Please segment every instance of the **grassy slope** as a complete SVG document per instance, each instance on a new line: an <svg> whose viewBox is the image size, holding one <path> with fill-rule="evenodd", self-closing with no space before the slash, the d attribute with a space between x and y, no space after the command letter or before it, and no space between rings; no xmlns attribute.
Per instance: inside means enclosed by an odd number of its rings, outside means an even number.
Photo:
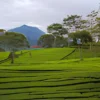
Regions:
<svg viewBox="0 0 100 100"><path fill-rule="evenodd" d="M50 61L54 61L59 60L63 57L68 54L73 50L75 49L73 48L53 48L49 49L35 50L31 51L31 55L30 57L30 53L27 53L15 60L15 63L25 64L26 63L32 64L37 63L41 63Z"/></svg>
<svg viewBox="0 0 100 100"><path fill-rule="evenodd" d="M92 50L88 49L83 49L81 50L82 52L82 56L83 58L87 58L100 57L100 47L92 47ZM77 49L75 53L74 53L70 56L65 59L76 59L80 58L80 53L80 49Z"/></svg>
<svg viewBox="0 0 100 100"><path fill-rule="evenodd" d="M9 53L10 52L0 52L0 60L2 60L8 57Z"/></svg>
<svg viewBox="0 0 100 100"><path fill-rule="evenodd" d="M17 58L14 65L10 65L9 63L9 66L5 65L1 65L0 68L0 100L42 100L40 99L45 100L43 99L50 100L74 100L72 99L79 100L99 100L100 94L100 58L95 58L85 59L82 61L77 60L79 59L68 60L64 60L60 61L58 60L64 56L65 56L65 52L68 53L71 51L72 51L72 49L68 49L68 51L65 47L64 49L51 49L40 51L32 51L32 57L29 56L29 54L26 54L21 57ZM29 58L29 62L28 60Z"/></svg>

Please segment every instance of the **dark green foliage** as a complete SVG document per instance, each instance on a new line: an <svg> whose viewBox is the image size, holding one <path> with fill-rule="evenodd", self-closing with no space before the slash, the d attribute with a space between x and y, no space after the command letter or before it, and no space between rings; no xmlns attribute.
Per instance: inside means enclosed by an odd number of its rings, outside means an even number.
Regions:
<svg viewBox="0 0 100 100"><path fill-rule="evenodd" d="M4 49L0 48L0 52L5 51Z"/></svg>
<svg viewBox="0 0 100 100"><path fill-rule="evenodd" d="M5 32L5 30L4 29L0 29L0 32Z"/></svg>
<svg viewBox="0 0 100 100"><path fill-rule="evenodd" d="M62 24L56 23L53 24L49 26L48 26L47 30L49 34L50 33L54 35L56 38L56 36L60 36L64 35L68 33L67 29L62 26Z"/></svg>
<svg viewBox="0 0 100 100"><path fill-rule="evenodd" d="M55 42L56 47L66 47L68 45L67 38L65 38L62 36L57 36Z"/></svg>
<svg viewBox="0 0 100 100"><path fill-rule="evenodd" d="M6 32L4 35L0 36L0 47L5 50L8 51L14 51L27 48L29 47L29 44L25 36L21 34L13 32Z"/></svg>
<svg viewBox="0 0 100 100"><path fill-rule="evenodd" d="M56 47L60 47L65 46L67 41L66 40L68 39L64 38L64 35L68 34L68 33L67 29L62 26L64 25L57 23L55 23L53 24L49 26L48 25L47 31L53 35L54 37L54 41L53 46Z"/></svg>
<svg viewBox="0 0 100 100"><path fill-rule="evenodd" d="M80 38L82 42L82 44L89 42L92 42L92 37L88 31L84 30L82 31L78 31L70 34L69 37L73 39L73 43L76 44L78 44L76 42L78 41L76 40Z"/></svg>
<svg viewBox="0 0 100 100"><path fill-rule="evenodd" d="M0 36L0 48L5 49L3 50L8 51L12 52L10 53L12 61L10 62L13 63L14 63L14 56L15 56L14 52L18 50L25 49L29 47L29 44L25 36L21 34L13 32L6 32L6 33Z"/></svg>
<svg viewBox="0 0 100 100"><path fill-rule="evenodd" d="M46 35L42 35L38 41L38 45L42 46L43 47L52 47L54 42L54 36L50 34L44 34Z"/></svg>

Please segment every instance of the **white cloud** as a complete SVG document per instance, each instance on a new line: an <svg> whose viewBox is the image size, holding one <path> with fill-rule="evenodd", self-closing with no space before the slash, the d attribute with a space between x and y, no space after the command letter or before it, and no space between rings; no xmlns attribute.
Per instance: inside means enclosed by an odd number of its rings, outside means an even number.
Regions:
<svg viewBox="0 0 100 100"><path fill-rule="evenodd" d="M69 14L77 14L84 15L84 16L91 12L91 11L95 9L98 10L99 0L0 0L0 28L5 28L9 29L13 27L19 26L24 24L36 26L46 31L47 26L53 23L60 22L62 22L63 18L67 16Z"/></svg>
<svg viewBox="0 0 100 100"><path fill-rule="evenodd" d="M34 23L32 22L28 22L30 23L26 23L26 25L30 26L39 27L37 28L42 28L42 26Z"/></svg>
<svg viewBox="0 0 100 100"><path fill-rule="evenodd" d="M14 2L14 6L17 7L26 7L31 5L32 4L30 0L17 0Z"/></svg>

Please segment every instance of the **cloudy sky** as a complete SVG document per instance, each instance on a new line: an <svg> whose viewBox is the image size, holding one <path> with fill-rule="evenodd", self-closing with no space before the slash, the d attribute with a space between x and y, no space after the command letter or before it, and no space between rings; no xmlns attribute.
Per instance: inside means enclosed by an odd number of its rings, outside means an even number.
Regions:
<svg viewBox="0 0 100 100"><path fill-rule="evenodd" d="M99 6L99 0L0 0L0 28L9 29L20 26L24 24L25 24L38 27L44 31L46 32L46 30L47 26L53 23L57 23L55 22L61 23L63 19L64 18L68 15L72 14L76 14L86 16L88 14L93 10L98 10Z"/></svg>

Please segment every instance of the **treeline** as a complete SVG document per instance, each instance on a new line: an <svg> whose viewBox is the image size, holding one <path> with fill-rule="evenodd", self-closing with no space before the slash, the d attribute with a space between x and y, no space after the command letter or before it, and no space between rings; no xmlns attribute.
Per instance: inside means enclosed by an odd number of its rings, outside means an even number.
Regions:
<svg viewBox="0 0 100 100"><path fill-rule="evenodd" d="M100 18L97 16L98 12L94 11L92 11L91 14L87 15L88 20L83 19L82 16L74 15L67 16L67 17L63 19L62 24L58 23L54 23L48 26L47 29L48 34L43 35L39 38L38 42L38 46L39 45L43 47L63 47L73 45L77 45L77 39L81 39L82 44L87 43L95 42L96 41L95 39L96 35L98 37L98 41L99 43L100 30ZM97 35L98 33L99 35Z"/></svg>

